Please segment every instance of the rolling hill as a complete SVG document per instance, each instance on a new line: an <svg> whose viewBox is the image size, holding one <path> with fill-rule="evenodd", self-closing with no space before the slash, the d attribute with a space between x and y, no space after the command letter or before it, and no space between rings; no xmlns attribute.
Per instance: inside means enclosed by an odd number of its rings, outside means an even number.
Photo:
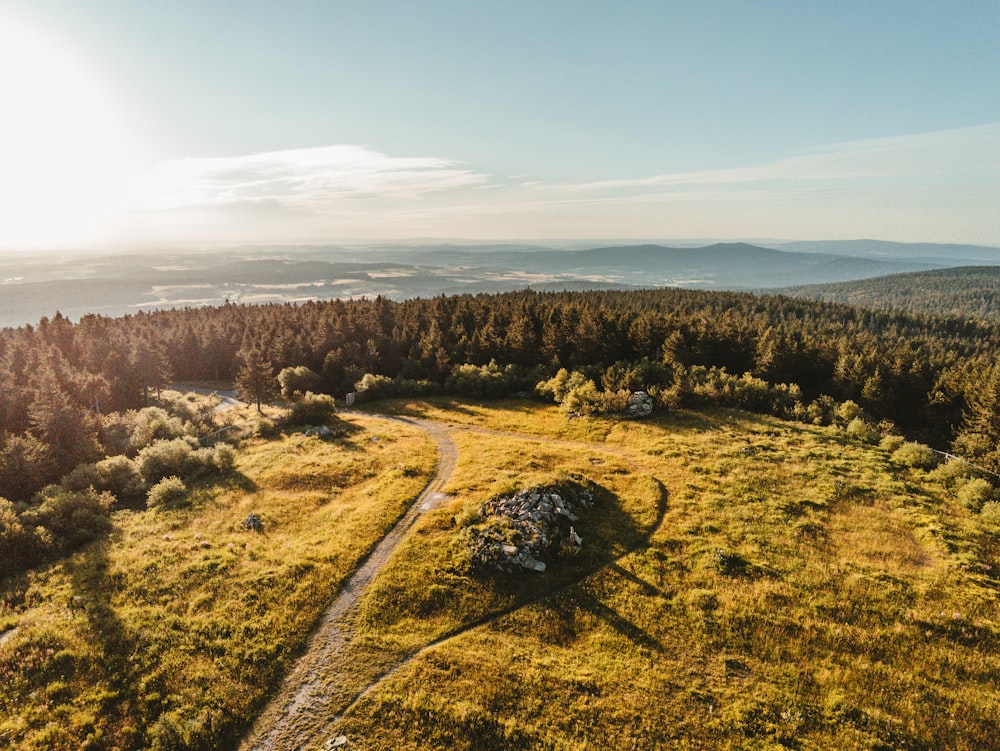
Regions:
<svg viewBox="0 0 1000 751"><path fill-rule="evenodd" d="M160 251L114 255L24 255L0 257L0 326L19 326L59 312L75 321L88 313L114 316L146 310L219 305L225 302L264 303L382 296L398 300L447 294L498 292L531 287L536 289L627 288L674 286L703 289L758 289L844 281L956 265L953 258L920 258L899 245L894 253L872 254L792 251L741 243L720 243L698 247L676 247L646 244L570 249L517 245L456 246L438 245L351 248L328 246L234 248L200 252Z"/></svg>
<svg viewBox="0 0 1000 751"><path fill-rule="evenodd" d="M1000 268L993 266L971 266L892 275L877 278L832 284L812 285L782 289L782 293L814 300L847 304L914 314L928 314L978 319L995 322L1000 321Z"/></svg>

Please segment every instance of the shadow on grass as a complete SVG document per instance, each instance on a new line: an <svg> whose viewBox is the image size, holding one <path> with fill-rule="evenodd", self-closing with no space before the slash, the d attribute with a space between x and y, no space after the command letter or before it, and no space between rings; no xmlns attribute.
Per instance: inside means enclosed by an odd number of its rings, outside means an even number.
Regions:
<svg viewBox="0 0 1000 751"><path fill-rule="evenodd" d="M481 614L442 633L373 678L369 685L352 695L335 713L334 721L343 717L373 688L424 652L453 638L512 614L527 606L542 603L557 610L565 604L574 603L587 609L607 622L617 631L635 643L658 652L663 648L658 641L587 591L585 584L587 579L612 566L619 570L616 561L648 544L655 531L661 526L667 511L667 490L657 479L657 517L647 528L640 528L625 510L619 497L603 486L594 485L595 503L578 526L578 531L584 538L584 547L576 556L556 559L544 573L520 572L512 575L498 572L481 573L482 580L493 590L493 606Z"/></svg>
<svg viewBox="0 0 1000 751"><path fill-rule="evenodd" d="M113 594L119 583L109 574L108 548L110 544L109 536L91 544L74 558L67 559L65 569L71 584L70 608L73 613L82 615L86 620L92 640L100 654L99 662L100 678L107 681L115 697L114 701L105 703L101 709L109 728L133 728L130 737L119 739L126 745L133 746L144 741L139 729L146 724L139 709L136 688L139 678L135 659L136 645L111 601Z"/></svg>
<svg viewBox="0 0 1000 751"><path fill-rule="evenodd" d="M657 652L663 652L663 645L653 636L624 617L617 611L602 601L584 584L575 589L569 602L577 608L588 612L606 623L618 633L636 645Z"/></svg>

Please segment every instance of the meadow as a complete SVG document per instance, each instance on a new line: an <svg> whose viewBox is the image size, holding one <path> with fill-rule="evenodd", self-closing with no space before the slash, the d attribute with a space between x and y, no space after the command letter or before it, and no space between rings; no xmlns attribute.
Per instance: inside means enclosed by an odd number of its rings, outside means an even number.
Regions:
<svg viewBox="0 0 1000 751"><path fill-rule="evenodd" d="M649 420L569 419L558 408L529 401L477 402L441 400L379 402L378 411L430 420L447 428L458 454L441 503L422 515L360 602L348 652L327 676L331 695L319 713L350 749L822 749L985 749L997 747L1000 663L997 519L962 502L969 472L951 463L924 469L901 464L889 448L857 442L838 426L820 427L725 410L665 412ZM69 558L4 583L0 631L0 742L14 749L234 748L294 660L320 613L358 562L427 483L438 460L434 445L421 430L369 413L342 415L338 436L325 440L296 433L249 439L240 449L236 475L194 487L189 506L117 513L112 534ZM470 565L466 540L484 500L509 490L570 481L595 487L596 502L575 527L585 542L577 555L553 555L545 574L485 572ZM252 512L262 516L264 534L245 531L240 524Z"/></svg>

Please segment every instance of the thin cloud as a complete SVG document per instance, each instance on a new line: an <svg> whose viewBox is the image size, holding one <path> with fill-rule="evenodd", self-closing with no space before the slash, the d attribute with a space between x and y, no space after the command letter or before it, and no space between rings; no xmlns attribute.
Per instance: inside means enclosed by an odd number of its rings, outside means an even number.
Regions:
<svg viewBox="0 0 1000 751"><path fill-rule="evenodd" d="M362 146L349 144L268 152L232 157L192 158L168 162L159 166L150 178L146 207L160 209L218 206L269 201L295 208L320 210L326 205L343 199L366 198L412 198L426 194L480 186L487 182L487 176L458 166L455 161L431 157L393 157Z"/></svg>
<svg viewBox="0 0 1000 751"><path fill-rule="evenodd" d="M1000 199L1000 123L980 127L836 144L755 166L654 175L644 178L571 183L537 182L526 176L492 176L443 157L392 157L363 146L342 145L271 152L234 157L177 160L161 166L156 175L155 201L145 202L123 225L123 238L154 237L165 241L258 242L330 241L345 237L481 236L488 237L678 236L877 236L948 241L995 242L999 229L993 208Z"/></svg>
<svg viewBox="0 0 1000 751"><path fill-rule="evenodd" d="M977 174L995 175L1000 165L1000 122L988 125L904 136L838 143L765 164L727 169L663 174L634 179L618 179L548 187L571 191L608 191L679 186L724 185L785 181L806 183L833 180L863 180Z"/></svg>

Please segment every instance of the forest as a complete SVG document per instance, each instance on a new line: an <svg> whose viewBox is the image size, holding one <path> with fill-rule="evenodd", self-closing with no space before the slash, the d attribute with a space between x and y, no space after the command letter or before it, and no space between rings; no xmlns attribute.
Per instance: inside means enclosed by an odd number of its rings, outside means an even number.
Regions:
<svg viewBox="0 0 1000 751"><path fill-rule="evenodd" d="M659 289L646 291L534 292L456 296L393 302L383 298L253 306L232 304L137 314L118 318L86 315L77 324L58 313L34 326L0 329L0 530L5 548L24 563L51 557L87 540L85 528L100 531L110 506L143 502L144 494L169 476L224 469L227 460L198 445L196 437L211 429L211 417L156 400L160 390L171 382L235 382L244 400L258 404L284 391L337 396L356 390L360 400L389 396L447 394L484 398L532 394L560 402L568 413L620 412L631 392L644 389L663 407L724 406L819 424L850 418L857 433L873 438L893 432L964 457L989 471L1000 471L1000 369L996 365L1000 325L966 318L893 313L772 295ZM172 450L176 473L156 468ZM35 540L30 529L48 531Z"/></svg>
<svg viewBox="0 0 1000 751"><path fill-rule="evenodd" d="M970 317L995 322L1000 320L1000 268L993 266L964 266L928 271L895 274L855 281L801 286L787 289L786 293L799 297L828 302L837 302L908 313L933 313L957 317Z"/></svg>

